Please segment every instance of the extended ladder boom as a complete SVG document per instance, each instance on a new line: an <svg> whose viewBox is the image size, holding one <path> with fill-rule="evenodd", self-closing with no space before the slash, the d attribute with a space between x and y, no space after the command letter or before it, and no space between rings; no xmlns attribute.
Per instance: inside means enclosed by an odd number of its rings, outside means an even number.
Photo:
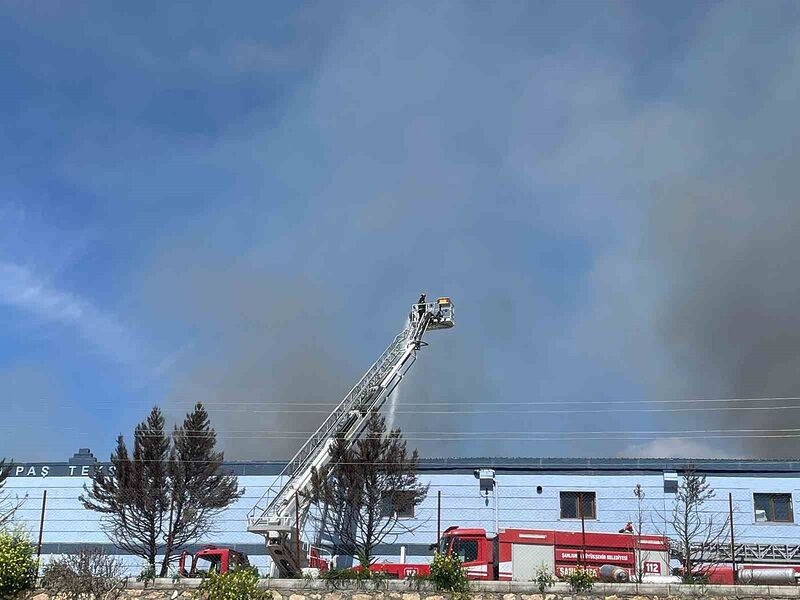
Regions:
<svg viewBox="0 0 800 600"><path fill-rule="evenodd" d="M701 556L705 560L723 563L730 563L734 559L737 564L752 563L772 563L777 564L800 563L800 545L796 544L768 543L735 543L734 548L734 557L731 556L731 546L727 543L714 543L712 544L694 544L693 548L697 556Z"/></svg>
<svg viewBox="0 0 800 600"><path fill-rule="evenodd" d="M360 435L371 413L378 411L416 359L416 352L423 345L422 336L429 330L453 327L453 306L448 298L440 298L436 302L413 305L406 328L399 334L283 469L276 481L265 493L248 515L248 531L266 536L268 554L273 558L274 569L279 577L291 577L299 575L309 562L300 550L300 533L309 503L308 494L313 470L318 470L330 461L329 449L337 437L352 441Z"/></svg>

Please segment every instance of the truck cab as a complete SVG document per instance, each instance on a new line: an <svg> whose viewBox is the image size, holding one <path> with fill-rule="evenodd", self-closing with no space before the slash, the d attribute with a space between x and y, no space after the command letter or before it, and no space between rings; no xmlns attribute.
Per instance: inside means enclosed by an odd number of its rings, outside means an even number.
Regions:
<svg viewBox="0 0 800 600"><path fill-rule="evenodd" d="M222 574L250 566L248 557L243 553L227 548L218 548L214 546L207 546L193 555L187 552L181 552L178 571L181 577L205 577L212 573Z"/></svg>
<svg viewBox="0 0 800 600"><path fill-rule="evenodd" d="M439 542L437 550L441 554L448 554L458 556L469 579L476 580L497 580L495 554L496 538L489 538L484 529L451 527L444 532Z"/></svg>

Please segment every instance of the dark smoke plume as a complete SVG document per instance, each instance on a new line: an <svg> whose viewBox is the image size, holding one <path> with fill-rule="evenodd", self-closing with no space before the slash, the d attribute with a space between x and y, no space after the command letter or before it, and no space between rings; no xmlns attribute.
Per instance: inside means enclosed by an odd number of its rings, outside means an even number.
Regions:
<svg viewBox="0 0 800 600"><path fill-rule="evenodd" d="M412 8L359 12L332 42L317 75L288 108L284 124L231 145L235 173L242 156L256 156L254 165L287 185L277 199L267 184L252 199L226 205L227 233L252 241L230 261L228 247L213 251L204 246L218 216L156 256L147 278L151 304L172 313L192 346L169 373L175 407L200 399L230 404L263 400L300 408L315 401L334 405L395 334L399 318L420 291L450 293L456 300L459 330L441 336L401 390L402 400L486 403L487 414L398 415L398 425L435 436L437 431L545 431L553 442L492 440L434 447L434 454L609 455L628 444L614 438L613 430L768 429L798 426L800 411L724 411L684 414L525 415L491 410L491 402L798 395L798 231L800 63L800 24L791 3L775 3L757 13L727 2L707 6L681 33L677 48L649 48L645 31L632 27L613 49L598 43L596 14L576 33L574 14L562 14L560 25L575 36L547 38L553 16L525 15L542 30L522 36L549 48L505 43L525 4L491 19L458 5L441 5L423 18ZM212 413L219 429L248 431L251 437L225 441L237 457L286 457L301 441L253 437L253 429L296 431L314 429L324 414ZM702 440L707 454L773 456L796 453L790 440ZM559 431L606 431L608 440L558 440ZM621 3L610 18L648 26ZM273 215L273 201L293 207L279 218ZM288 152L303 142L320 153Z"/></svg>
<svg viewBox="0 0 800 600"><path fill-rule="evenodd" d="M726 186L693 186L682 191L673 189L670 199L655 204L648 232L652 264L666 282L666 291L658 307L658 332L683 370L683 392L699 397L790 397L800 395L800 207L796 194L800 180L796 167L800 165L800 156L792 154L780 162L767 161L743 177L732 177ZM729 429L783 429L800 426L800 410L718 411L708 421ZM741 449L759 456L797 455L796 444L784 439L741 439ZM800 406L800 401L738 403L740 407Z"/></svg>

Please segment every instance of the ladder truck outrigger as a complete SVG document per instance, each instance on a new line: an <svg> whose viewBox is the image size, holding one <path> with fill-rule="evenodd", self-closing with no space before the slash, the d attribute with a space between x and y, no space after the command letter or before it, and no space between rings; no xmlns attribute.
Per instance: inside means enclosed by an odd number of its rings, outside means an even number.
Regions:
<svg viewBox="0 0 800 600"><path fill-rule="evenodd" d="M379 410L416 360L417 351L424 345L423 336L427 331L452 328L454 324L454 309L451 300L445 296L429 303L422 294L419 302L413 305L405 327L283 469L276 481L265 493L248 514L248 531L265 536L267 552L273 561L272 576L287 578L301 575L304 569L323 566L318 551L302 540L302 531L310 505L310 490L312 471L326 465L330 460L329 450L336 439L341 438L351 442L357 439L362 432L371 414Z"/></svg>

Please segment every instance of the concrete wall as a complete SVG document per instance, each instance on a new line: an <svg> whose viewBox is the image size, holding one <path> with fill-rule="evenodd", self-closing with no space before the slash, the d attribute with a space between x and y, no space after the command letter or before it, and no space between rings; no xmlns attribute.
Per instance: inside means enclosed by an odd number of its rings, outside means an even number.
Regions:
<svg viewBox="0 0 800 600"><path fill-rule="evenodd" d="M564 600L578 598L585 600L615 600L622 598L645 600L658 600L670 598L739 599L766 600L770 598L800 598L800 588L780 586L708 586L612 584L595 584L591 591L576 595L564 584L557 585L546 593L544 600ZM272 592L273 600L451 600L451 595L429 590L417 590L405 582L385 582L380 589L327 588L322 582L306 582L300 583L295 580L264 580L261 585ZM482 600L542 600L542 594L531 584L488 582L474 584L468 596ZM157 580L155 585L145 589L138 583L123 591L122 599L152 600L185 599L196 597L197 580L190 581L187 585L177 587L169 580ZM54 600L46 593L40 590L25 595L26 600Z"/></svg>

